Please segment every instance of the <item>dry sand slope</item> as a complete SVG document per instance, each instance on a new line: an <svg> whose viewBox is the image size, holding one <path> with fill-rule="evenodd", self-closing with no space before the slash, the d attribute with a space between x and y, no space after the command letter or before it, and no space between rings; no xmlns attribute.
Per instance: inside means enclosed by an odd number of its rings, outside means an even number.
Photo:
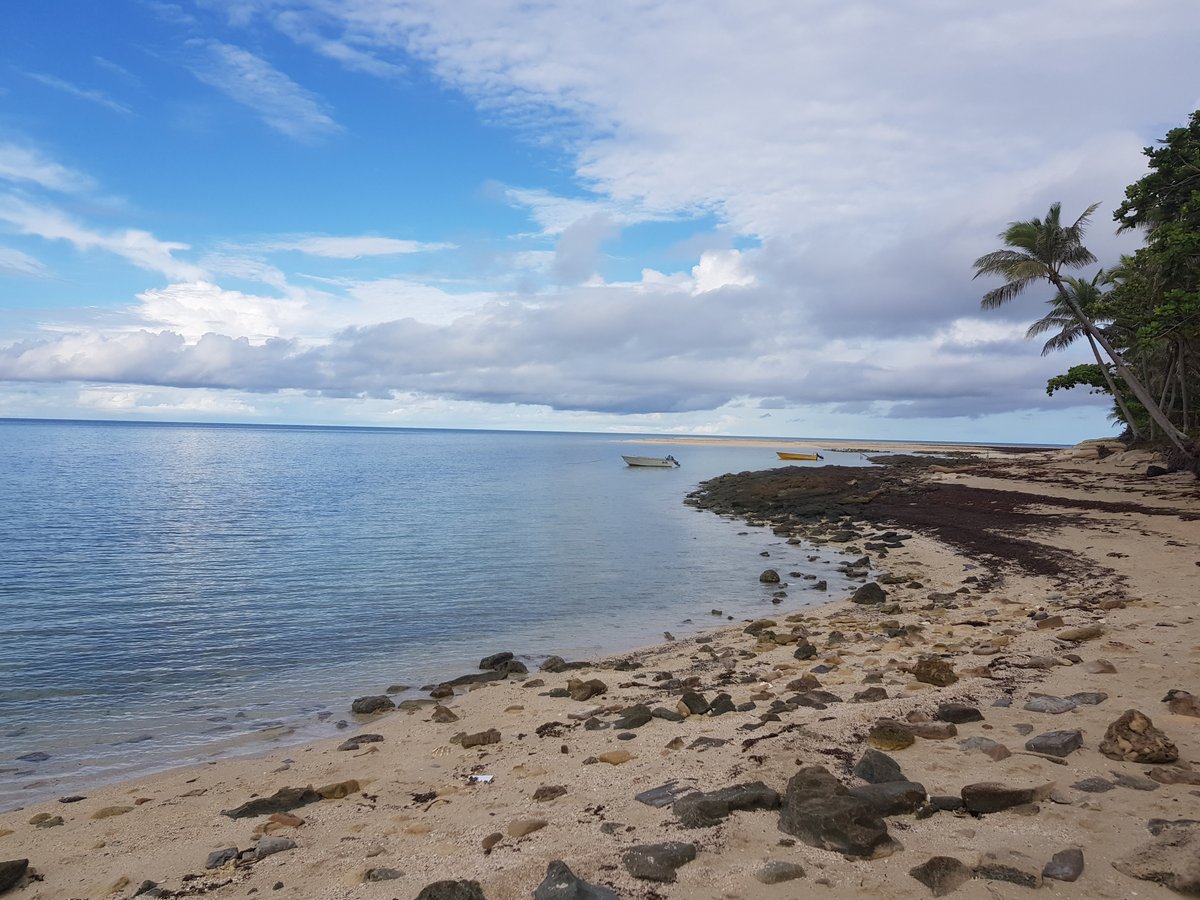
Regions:
<svg viewBox="0 0 1200 900"><path fill-rule="evenodd" d="M778 605L764 604L763 621L731 624L714 614L712 633L561 672L537 672L461 687L439 702L354 718L346 736L378 735L343 750L338 740L190 768L0 815L0 860L30 860L4 898L164 897L413 898L654 898L927 897L937 890L963 898L1024 897L1037 889L1064 898L1163 898L1200 887L1200 826L1158 823L1200 816L1200 708L1177 690L1200 694L1196 584L1200 581L1200 492L1190 475L1144 479L1145 458L1120 453L1099 461L1091 449L1082 459L1060 452L826 476L820 501L848 518L822 521L803 483L728 483L719 510L737 498L741 514L777 525L762 564L780 573ZM868 555L881 591L812 609L812 582L788 576L805 553L801 538L843 545L849 566ZM267 807L291 810L235 818L224 813L289 788ZM586 884L544 878L553 860L563 860ZM1140 711L1118 735L1105 733L1128 710ZM871 787L860 775L904 781ZM748 589L761 590L758 571L746 573ZM710 604L698 597L695 618L710 615Z"/></svg>

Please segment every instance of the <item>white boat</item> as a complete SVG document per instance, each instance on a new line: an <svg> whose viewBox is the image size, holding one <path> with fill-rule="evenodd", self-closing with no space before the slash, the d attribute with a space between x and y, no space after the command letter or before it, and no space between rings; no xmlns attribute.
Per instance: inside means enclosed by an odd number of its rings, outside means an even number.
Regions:
<svg viewBox="0 0 1200 900"><path fill-rule="evenodd" d="M669 455L665 457L655 457L633 456L623 455L622 457L629 467L650 467L665 468L678 467L680 464L673 456Z"/></svg>

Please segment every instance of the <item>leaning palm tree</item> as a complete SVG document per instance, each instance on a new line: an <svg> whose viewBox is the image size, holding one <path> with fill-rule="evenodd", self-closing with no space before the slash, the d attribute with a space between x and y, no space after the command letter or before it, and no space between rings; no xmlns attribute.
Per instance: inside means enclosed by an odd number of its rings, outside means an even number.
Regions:
<svg viewBox="0 0 1200 900"><path fill-rule="evenodd" d="M1025 338L1031 339L1052 331L1056 331L1044 344L1042 352L1043 357L1055 351L1066 349L1081 337L1086 338L1098 366L1126 424L1129 428L1134 440L1141 439L1140 431L1113 379L1109 366L1105 363L1095 340L1075 313L1072 307L1088 312L1097 309L1102 296L1099 284L1109 281L1109 274L1102 269L1089 281L1069 276L1062 276L1063 287L1049 303L1052 308L1050 312L1029 326Z"/></svg>
<svg viewBox="0 0 1200 900"><path fill-rule="evenodd" d="M1006 283L985 293L980 304L986 309L996 308L1010 301L1039 281L1047 281L1060 293L1086 333L1100 346L1113 362L1118 375L1171 441L1182 451L1188 437L1172 423L1095 323L1064 290L1063 269L1081 267L1096 262L1095 256L1081 243L1088 220L1099 204L1092 204L1071 226L1061 224L1061 204L1055 203L1050 206L1045 220L1035 219L1011 223L1000 235L1006 247L981 256L975 262L976 278L986 275L1000 275Z"/></svg>

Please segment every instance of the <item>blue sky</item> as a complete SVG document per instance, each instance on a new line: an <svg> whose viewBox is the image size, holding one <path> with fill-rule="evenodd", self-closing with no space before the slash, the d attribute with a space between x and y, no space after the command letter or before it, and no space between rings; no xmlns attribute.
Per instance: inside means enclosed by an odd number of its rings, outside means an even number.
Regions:
<svg viewBox="0 0 1200 900"><path fill-rule="evenodd" d="M6 3L0 49L0 416L68 417L1064 442L1110 433L1104 402L1079 391L1046 397L1045 378L1087 359L1085 347L1045 359L1022 336L1046 297L1033 294L1003 311L981 314L971 265L1009 221L1041 214L1056 200L1068 215L1101 201L1088 243L1104 263L1136 246L1137 236L1114 236L1110 213L1145 167L1141 150L1200 106L1200 16L1192 0L1016 0L999 8L921 0L839 3L772 0L699 6L632 0L601 5L470 0L240 0L61 2Z"/></svg>

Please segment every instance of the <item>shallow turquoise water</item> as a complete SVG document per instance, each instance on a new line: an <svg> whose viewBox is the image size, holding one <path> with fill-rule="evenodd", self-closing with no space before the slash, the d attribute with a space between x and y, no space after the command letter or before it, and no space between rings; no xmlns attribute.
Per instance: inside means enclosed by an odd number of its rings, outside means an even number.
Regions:
<svg viewBox="0 0 1200 900"><path fill-rule="evenodd" d="M263 742L331 734L354 697L398 683L416 685L474 670L482 655L508 649L533 663L552 653L575 659L623 650L713 625L712 607L739 618L770 610L770 591L756 582L766 548L776 568L817 572L839 594L833 554L809 563L807 550L787 546L772 534L686 507L682 499L699 481L721 473L777 466L774 452L760 447L637 444L631 436L489 432L39 422L0 420L0 806L11 807L36 797L204 757L261 748ZM641 470L624 467L621 453L667 454L680 458L680 470ZM829 453L827 461L861 463L859 455ZM44 761L20 761L29 752L49 755Z"/></svg>

